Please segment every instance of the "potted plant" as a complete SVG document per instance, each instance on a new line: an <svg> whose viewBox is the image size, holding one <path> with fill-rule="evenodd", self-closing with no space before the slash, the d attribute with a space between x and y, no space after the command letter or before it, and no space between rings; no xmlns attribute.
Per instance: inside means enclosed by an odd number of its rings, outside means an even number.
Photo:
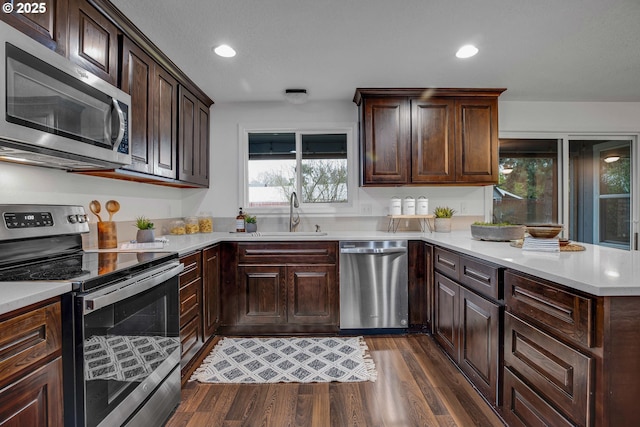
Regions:
<svg viewBox="0 0 640 427"><path fill-rule="evenodd" d="M257 230L257 220L256 216L252 216L248 214L245 214L245 231L248 232L256 232Z"/></svg>
<svg viewBox="0 0 640 427"><path fill-rule="evenodd" d="M146 243L155 241L154 228L154 224L147 218L143 216L136 217L136 224L135 224L138 229L136 236L136 241L139 243Z"/></svg>
<svg viewBox="0 0 640 427"><path fill-rule="evenodd" d="M434 223L434 227L436 232L451 232L451 219L455 212L454 208L446 207L436 207L434 210L434 217L435 215Z"/></svg>
<svg viewBox="0 0 640 427"><path fill-rule="evenodd" d="M512 224L508 222L495 223L479 222L474 222L471 226L471 234L473 238L488 241L508 241L522 239L524 236L524 231L525 227L521 225Z"/></svg>

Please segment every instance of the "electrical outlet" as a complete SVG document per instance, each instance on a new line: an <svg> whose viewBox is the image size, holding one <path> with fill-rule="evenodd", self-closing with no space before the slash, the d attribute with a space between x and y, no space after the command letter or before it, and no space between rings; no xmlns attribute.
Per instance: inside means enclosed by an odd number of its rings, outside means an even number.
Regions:
<svg viewBox="0 0 640 427"><path fill-rule="evenodd" d="M461 203L460 201L460 213L463 214L467 214L468 212L467 202L462 201Z"/></svg>
<svg viewBox="0 0 640 427"><path fill-rule="evenodd" d="M372 215L372 204L366 203L360 205L360 213L363 215Z"/></svg>

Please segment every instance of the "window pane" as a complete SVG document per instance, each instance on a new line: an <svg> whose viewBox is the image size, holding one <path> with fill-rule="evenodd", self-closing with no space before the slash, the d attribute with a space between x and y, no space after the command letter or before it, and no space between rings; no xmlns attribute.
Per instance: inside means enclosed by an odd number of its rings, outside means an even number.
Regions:
<svg viewBox="0 0 640 427"><path fill-rule="evenodd" d="M612 197L610 198L600 198L600 241L606 243L617 245L623 245L628 248L630 240L630 197Z"/></svg>
<svg viewBox="0 0 640 427"><path fill-rule="evenodd" d="M347 147L347 139L346 134L302 134L301 170L302 203L344 203L348 202Z"/></svg>
<svg viewBox="0 0 640 427"><path fill-rule="evenodd" d="M295 133L249 133L248 187L249 207L264 206L274 206L287 205L289 196L296 189L295 180Z"/></svg>
<svg viewBox="0 0 640 427"><path fill-rule="evenodd" d="M543 223L558 222L557 215L557 142L553 140L500 140L500 165L499 184L494 187L493 205L495 222L509 222L514 224Z"/></svg>

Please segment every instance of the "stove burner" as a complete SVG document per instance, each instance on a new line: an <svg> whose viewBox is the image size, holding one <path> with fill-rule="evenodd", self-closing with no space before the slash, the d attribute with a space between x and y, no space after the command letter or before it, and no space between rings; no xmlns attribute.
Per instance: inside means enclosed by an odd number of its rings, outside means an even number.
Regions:
<svg viewBox="0 0 640 427"><path fill-rule="evenodd" d="M77 255L62 259L55 259L37 263L24 265L0 271L0 281L23 281L46 280L69 280L89 273L89 271L83 269L82 262L82 255Z"/></svg>

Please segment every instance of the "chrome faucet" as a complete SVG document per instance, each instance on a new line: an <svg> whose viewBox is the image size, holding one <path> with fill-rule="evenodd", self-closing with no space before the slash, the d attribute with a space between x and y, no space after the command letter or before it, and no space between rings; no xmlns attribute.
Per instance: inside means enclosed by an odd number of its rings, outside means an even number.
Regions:
<svg viewBox="0 0 640 427"><path fill-rule="evenodd" d="M293 212L294 214L293 208L299 208L299 202L295 190L290 197L290 204L289 227L289 231L292 232L296 231L297 228L300 223L300 217L297 211L294 218Z"/></svg>

